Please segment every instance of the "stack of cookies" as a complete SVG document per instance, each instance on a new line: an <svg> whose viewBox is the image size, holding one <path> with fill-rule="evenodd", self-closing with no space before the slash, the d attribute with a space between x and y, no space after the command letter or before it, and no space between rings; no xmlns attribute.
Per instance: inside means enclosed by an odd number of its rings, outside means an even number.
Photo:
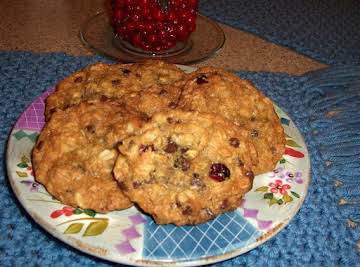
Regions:
<svg viewBox="0 0 360 267"><path fill-rule="evenodd" d="M282 156L285 146L284 132L270 100L254 87L251 83L221 69L210 67L201 68L194 72L187 74L174 65L161 61L147 61L142 63L126 64L95 64L71 75L57 85L56 91L47 98L45 110L46 123L33 150L32 157L36 180L44 185L50 194L65 204L104 213L128 208L134 204L144 212L151 215L157 223L181 225L202 223L224 212L236 209L240 204L243 197L252 187L254 176L272 170Z"/></svg>

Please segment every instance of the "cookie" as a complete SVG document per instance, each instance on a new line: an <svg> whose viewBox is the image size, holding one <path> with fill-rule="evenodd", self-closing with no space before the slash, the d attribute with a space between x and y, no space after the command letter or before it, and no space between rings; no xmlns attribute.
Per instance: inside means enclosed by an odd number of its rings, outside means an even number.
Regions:
<svg viewBox="0 0 360 267"><path fill-rule="evenodd" d="M211 112L218 114L230 120L242 128L247 130L249 139L253 142L258 152L259 158L259 164L253 167L253 171L257 174L263 173L272 170L281 158L285 148L285 140L284 131L270 99L266 97L251 83L221 69L210 67L204 67L190 74L182 89L182 93L179 103L179 107L189 111Z"/></svg>
<svg viewBox="0 0 360 267"><path fill-rule="evenodd" d="M121 140L126 138L134 132L143 122L136 114L125 109L125 107L115 102L107 102L83 103L69 108L64 111L60 110L54 113L40 134L32 153L32 160L35 173L36 181L44 185L49 193L66 205L103 212L128 208L133 204L122 192L112 174L113 165L118 154L116 146Z"/></svg>
<svg viewBox="0 0 360 267"><path fill-rule="evenodd" d="M179 81L183 80L185 73L174 65L161 61L150 60L142 63L126 64L112 64L98 63L87 67L80 71L73 73L62 81L57 85L54 93L49 96L46 100L45 115L47 121L56 110L63 110L84 101L93 102L106 99L114 99L118 101L126 102L128 105L132 105L132 109L138 109L143 112L150 113L161 110L165 107L173 105L179 99L180 91L176 84ZM152 105L148 104L152 101Z"/></svg>
<svg viewBox="0 0 360 267"><path fill-rule="evenodd" d="M254 176L250 166L257 163L257 153L252 143L247 141L247 132L220 116L208 113L189 112L175 110L156 114L135 135L124 140L119 147L120 153L115 163L114 174L124 193L144 211L152 216L158 225L171 223L176 225L195 224L201 223L213 218L224 212L236 209L239 205L243 195L251 189Z"/></svg>

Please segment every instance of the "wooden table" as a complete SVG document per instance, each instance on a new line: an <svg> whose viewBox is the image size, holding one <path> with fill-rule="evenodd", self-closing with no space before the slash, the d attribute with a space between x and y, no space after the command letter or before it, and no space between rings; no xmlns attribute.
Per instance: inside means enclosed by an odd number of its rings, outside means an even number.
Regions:
<svg viewBox="0 0 360 267"><path fill-rule="evenodd" d="M80 26L90 16L103 9L104 0L59 0L55 1L41 0L26 0L20 1L0 0L0 10L2 11L0 27L0 50L23 50L37 52L64 52L73 55L92 55L93 52L84 47L78 36ZM226 41L224 46L214 57L193 66L212 65L225 68L229 70L239 70L281 72L292 74L299 74L327 66L287 48L273 44L254 35L225 25L220 25L226 34Z"/></svg>

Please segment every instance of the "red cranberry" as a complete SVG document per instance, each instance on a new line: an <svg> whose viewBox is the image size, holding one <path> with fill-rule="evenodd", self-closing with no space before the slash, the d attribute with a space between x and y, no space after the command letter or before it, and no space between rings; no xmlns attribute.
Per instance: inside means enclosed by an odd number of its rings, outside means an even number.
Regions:
<svg viewBox="0 0 360 267"><path fill-rule="evenodd" d="M137 1L140 6L144 8L146 8L149 4L151 1L149 0L139 0Z"/></svg>
<svg viewBox="0 0 360 267"><path fill-rule="evenodd" d="M148 34L147 40L150 45L155 44L157 42L158 38L155 34L150 34L149 36Z"/></svg>
<svg viewBox="0 0 360 267"><path fill-rule="evenodd" d="M230 171L224 164L220 163L213 163L210 168L209 177L216 181L220 182L224 181L230 177Z"/></svg>
<svg viewBox="0 0 360 267"><path fill-rule="evenodd" d="M153 22L151 22L147 21L145 24L145 29L149 32L153 32L155 28L155 26Z"/></svg>
<svg viewBox="0 0 360 267"><path fill-rule="evenodd" d="M142 39L141 35L137 33L137 34L132 35L131 40L131 41L133 45L138 47L142 45Z"/></svg>
<svg viewBox="0 0 360 267"><path fill-rule="evenodd" d="M165 15L163 11L162 10L158 8L154 8L154 9L150 11L150 13L152 17L154 20L155 21L163 21L165 19Z"/></svg>
<svg viewBox="0 0 360 267"><path fill-rule="evenodd" d="M140 48L153 51L159 51L168 49L175 46L177 41L185 42L189 37L191 32L195 31L196 25L196 12L199 0L124 0L112 0L112 13L110 23L116 34L126 41L129 41L133 45ZM146 37L154 34L156 37L151 36L151 39ZM154 41L155 39L162 41Z"/></svg>
<svg viewBox="0 0 360 267"><path fill-rule="evenodd" d="M186 24L179 24L177 27L176 31L177 37L180 41L186 41L187 37L188 39L189 33L189 32L186 26L184 25Z"/></svg>
<svg viewBox="0 0 360 267"><path fill-rule="evenodd" d="M167 15L167 21L171 22L177 19L177 15L175 11L171 10L173 11L169 11Z"/></svg>
<svg viewBox="0 0 360 267"><path fill-rule="evenodd" d="M198 0L188 0L188 6L194 9L196 9L198 5Z"/></svg>
<svg viewBox="0 0 360 267"><path fill-rule="evenodd" d="M130 33L134 31L136 26L135 22L131 21L129 21L124 25L126 26L126 30Z"/></svg>
<svg viewBox="0 0 360 267"><path fill-rule="evenodd" d="M142 30L144 32L146 29L145 23L141 21L139 21L136 25L136 29L141 32Z"/></svg>

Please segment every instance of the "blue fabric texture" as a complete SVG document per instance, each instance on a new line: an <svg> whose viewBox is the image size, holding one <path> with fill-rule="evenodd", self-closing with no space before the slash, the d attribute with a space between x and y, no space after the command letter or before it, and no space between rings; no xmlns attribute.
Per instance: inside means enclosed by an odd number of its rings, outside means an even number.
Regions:
<svg viewBox="0 0 360 267"><path fill-rule="evenodd" d="M273 238L262 245L240 256L214 265L226 267L233 266L359 266L360 258L357 243L360 238L360 210L359 206L360 194L360 134L360 67L346 67L342 66L312 73L299 77L282 74L271 73L237 72L241 77L252 80L258 88L271 98L288 113L303 133L311 155L312 171L312 180L304 205L288 226ZM0 52L0 111L1 115L0 140L1 153L0 180L0 266L111 266L115 264L87 255L72 248L51 236L31 219L20 205L10 187L6 173L4 153L9 132L18 117L32 100L50 86L72 72L90 63L104 60L99 57L74 57L59 53L45 54L35 54L28 52Z"/></svg>
<svg viewBox="0 0 360 267"><path fill-rule="evenodd" d="M314 0L310 1L302 0L291 1L287 0L279 0L275 1L267 0L200 0L200 13L226 24L255 34L274 43L288 47L324 63L331 64L343 64L360 65L360 33L358 29L360 22L360 1L354 0L338 1L340 0Z"/></svg>

